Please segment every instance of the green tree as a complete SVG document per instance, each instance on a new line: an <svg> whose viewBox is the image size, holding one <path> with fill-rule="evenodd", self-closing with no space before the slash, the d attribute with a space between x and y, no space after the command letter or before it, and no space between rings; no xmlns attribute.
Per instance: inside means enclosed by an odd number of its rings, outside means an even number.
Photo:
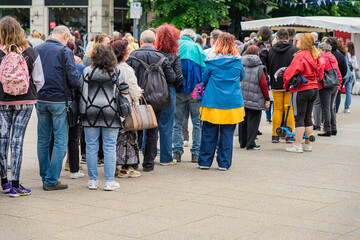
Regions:
<svg viewBox="0 0 360 240"><path fill-rule="evenodd" d="M181 29L186 27L190 27L196 29L201 29L209 27L214 28L219 26L219 21L221 21L229 19L228 15L227 0L219 0L215 1L211 0L143 0L141 1L144 11L154 11L157 15L159 17L148 25L156 27L166 22L173 24Z"/></svg>

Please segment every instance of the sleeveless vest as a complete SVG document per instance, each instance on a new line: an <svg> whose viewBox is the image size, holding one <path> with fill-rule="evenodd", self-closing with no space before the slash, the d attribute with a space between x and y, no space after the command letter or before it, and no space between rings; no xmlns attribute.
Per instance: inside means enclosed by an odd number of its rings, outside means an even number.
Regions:
<svg viewBox="0 0 360 240"><path fill-rule="evenodd" d="M242 57L242 61L244 68L245 72L245 76L241 84L242 94L243 92L244 106L247 108L255 110L266 110L265 105L265 99L262 92L259 83L259 79L261 78L262 70L259 74L259 67L263 68L262 63L259 57L255 55L245 55Z"/></svg>

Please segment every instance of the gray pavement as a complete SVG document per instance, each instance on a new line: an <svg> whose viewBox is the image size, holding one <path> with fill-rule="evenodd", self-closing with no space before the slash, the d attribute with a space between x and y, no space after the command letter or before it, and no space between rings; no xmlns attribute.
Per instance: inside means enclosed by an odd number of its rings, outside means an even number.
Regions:
<svg viewBox="0 0 360 240"><path fill-rule="evenodd" d="M99 168L100 189L96 191L87 190L88 177L75 180L69 178L69 172L63 171L60 180L70 185L68 190L53 192L46 192L42 190L36 155L36 115L31 118L25 141L21 180L25 186L32 189L32 196L11 199L5 194L0 194L0 222L2 229L0 239L45 239L49 240L70 239L242 239L317 239L339 239L360 240L360 96L353 96L352 114L338 114L338 136L329 138L317 138L313 153L293 154L284 152L287 143L271 144L271 126L262 121L261 130L264 134L259 137L260 151L248 151L240 149L235 137L233 164L228 172L218 172L216 161L210 170L206 171L197 169L195 164L190 163L189 149L185 150L184 160L176 165L164 167L157 164L153 173L144 173L139 179L117 179L122 187L118 190L113 192L103 192L104 178L103 169Z"/></svg>

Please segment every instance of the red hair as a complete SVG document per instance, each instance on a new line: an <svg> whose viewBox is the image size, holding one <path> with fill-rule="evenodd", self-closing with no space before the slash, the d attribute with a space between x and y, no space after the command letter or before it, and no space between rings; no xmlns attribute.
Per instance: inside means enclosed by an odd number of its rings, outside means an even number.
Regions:
<svg viewBox="0 0 360 240"><path fill-rule="evenodd" d="M179 30L173 25L172 25L165 23L160 26L156 29L156 33L155 48L160 51L168 52L172 54L174 54L178 52L179 46L178 40L180 39L180 30Z"/></svg>
<svg viewBox="0 0 360 240"><path fill-rule="evenodd" d="M235 37L229 33L222 33L218 38L215 45L215 54L225 54L225 55L229 54L235 56L239 53L238 52L236 49L235 44Z"/></svg>
<svg viewBox="0 0 360 240"><path fill-rule="evenodd" d="M255 45L252 45L248 47L244 54L245 55L255 55L259 56L260 52L260 48L259 47Z"/></svg>

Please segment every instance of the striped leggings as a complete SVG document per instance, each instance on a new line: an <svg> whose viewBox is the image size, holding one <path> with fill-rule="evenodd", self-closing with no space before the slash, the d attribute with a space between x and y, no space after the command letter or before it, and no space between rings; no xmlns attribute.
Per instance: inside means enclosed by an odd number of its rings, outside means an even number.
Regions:
<svg viewBox="0 0 360 240"><path fill-rule="evenodd" d="M7 178L7 162L9 145L10 143L11 154L12 180L19 180L20 176L20 172L22 160L23 150L23 144L25 132L33 109L33 105L0 105L0 169L1 179Z"/></svg>

